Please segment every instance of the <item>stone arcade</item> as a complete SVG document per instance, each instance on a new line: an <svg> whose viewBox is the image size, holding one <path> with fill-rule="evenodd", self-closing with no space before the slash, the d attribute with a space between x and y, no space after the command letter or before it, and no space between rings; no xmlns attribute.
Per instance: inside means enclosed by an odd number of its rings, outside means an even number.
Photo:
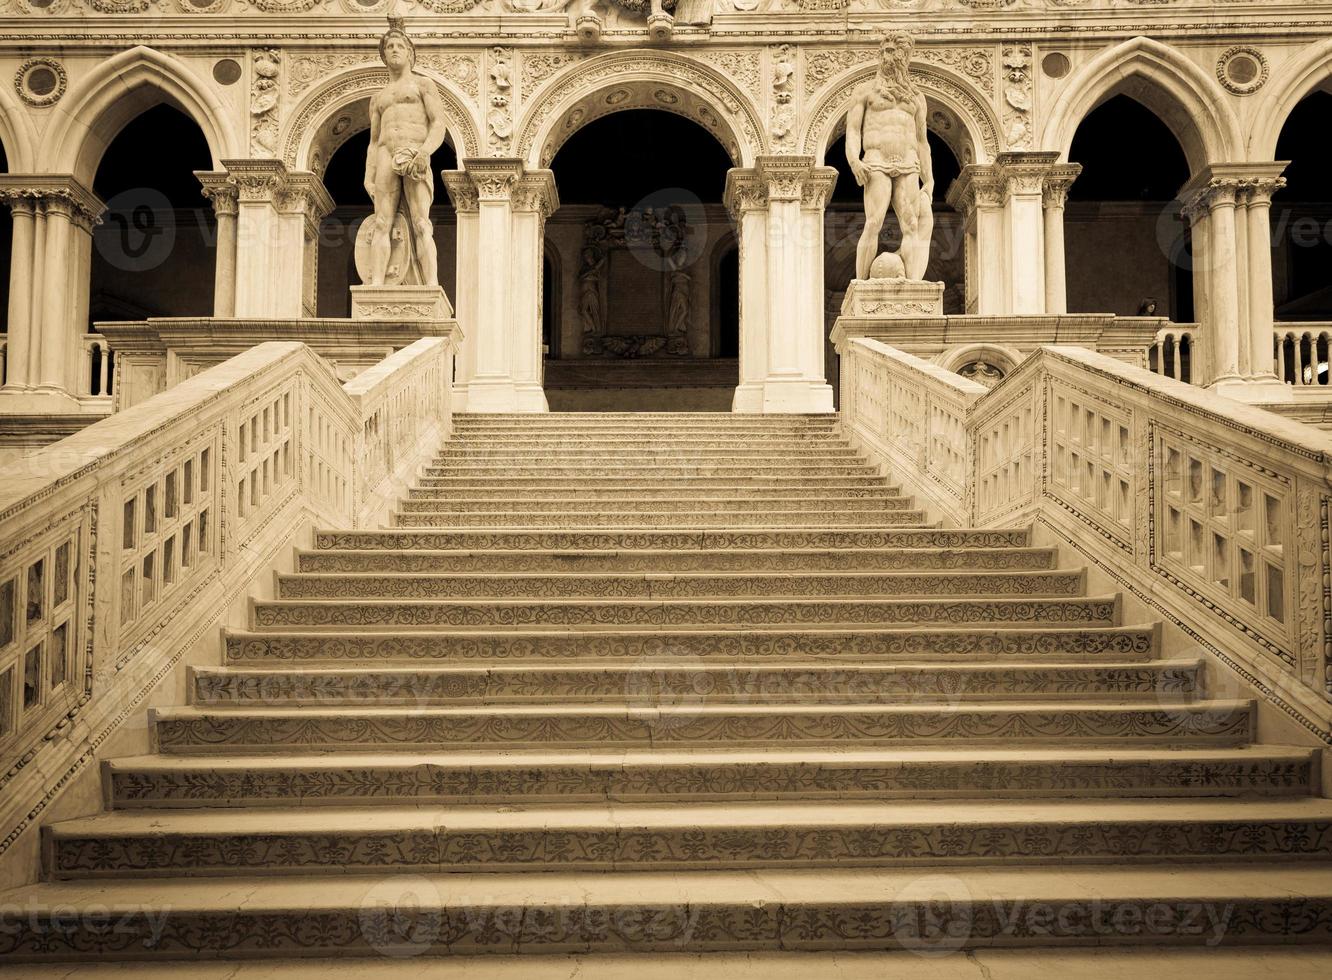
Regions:
<svg viewBox="0 0 1332 980"><path fill-rule="evenodd" d="M1242 0L0 0L0 452L9 473L0 497L0 963L37 977L115 972L108 960L158 960L165 975L246 976L251 960L309 959L305 972L423 973L421 955L453 957L463 976L959 976L1332 974L1332 394L1332 238L1321 137L1332 105L1332 1Z"/></svg>

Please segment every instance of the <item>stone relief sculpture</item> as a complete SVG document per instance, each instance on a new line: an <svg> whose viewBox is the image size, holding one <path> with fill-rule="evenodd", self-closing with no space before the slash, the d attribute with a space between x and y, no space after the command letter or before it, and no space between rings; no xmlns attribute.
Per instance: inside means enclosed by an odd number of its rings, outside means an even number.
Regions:
<svg viewBox="0 0 1332 980"><path fill-rule="evenodd" d="M639 211L605 208L584 226L584 241L578 280L578 313L583 329L582 354L589 357L608 356L637 359L663 353L673 357L691 357L688 335L693 313L693 277L686 269L695 256L690 246L692 230L683 209L674 205L659 209L648 207ZM648 267L661 270L662 333L621 335L613 331L606 305L610 253L614 249L632 249Z"/></svg>
<svg viewBox="0 0 1332 980"><path fill-rule="evenodd" d="M370 99L370 145L367 155L364 185L374 204L373 219L364 223L359 237L369 235L368 242L358 242L358 250L358 272L366 285L407 284L438 286L438 260L429 213L433 198L433 179L430 169L430 157L443 143L446 133L444 107L433 82L414 72L415 49L399 18L389 17L389 28L379 41L379 55L389 71L389 83Z"/></svg>
<svg viewBox="0 0 1332 980"><path fill-rule="evenodd" d="M899 32L882 39L879 50L879 68L875 78L855 93L847 121L846 156L858 184L864 188L865 227L857 246L856 279L893 279L922 280L927 266L933 225L932 201L934 184L931 155L927 139L927 101L910 76L909 65L914 43L909 34ZM901 228L902 240L899 252L878 254L879 234L891 206Z"/></svg>
<svg viewBox="0 0 1332 980"><path fill-rule="evenodd" d="M678 14L682 23L708 23L711 18L711 0L573 0L570 4L572 19L579 38L585 42L593 42L599 39L613 7L633 17L645 16L649 35L653 41L666 41L672 36Z"/></svg>

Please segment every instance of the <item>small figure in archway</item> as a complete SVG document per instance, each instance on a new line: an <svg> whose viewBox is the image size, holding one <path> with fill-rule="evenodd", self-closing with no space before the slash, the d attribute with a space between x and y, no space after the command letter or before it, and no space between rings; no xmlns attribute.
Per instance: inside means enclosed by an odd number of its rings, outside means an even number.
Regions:
<svg viewBox="0 0 1332 980"><path fill-rule="evenodd" d="M863 280L871 278L879 245L879 235L891 204L901 229L900 262L880 263L880 267L902 270L908 280L921 280L925 274L933 225L932 202L934 181L927 132L926 100L909 75L909 62L914 43L909 34L899 32L881 40L879 69L874 79L855 93L847 122L846 156L857 183L865 188L865 226L857 247L856 277Z"/></svg>
<svg viewBox="0 0 1332 980"><path fill-rule="evenodd" d="M399 18L389 17L390 26L379 42L380 57L389 70L389 83L370 100L370 140L364 182L375 208L367 285L383 285L393 249L391 231L400 208L405 205L407 221L411 230L417 281L422 285L438 286L438 260L429 213L434 191L430 163L431 155L444 143L446 128L443 104L433 82L413 72L416 51Z"/></svg>

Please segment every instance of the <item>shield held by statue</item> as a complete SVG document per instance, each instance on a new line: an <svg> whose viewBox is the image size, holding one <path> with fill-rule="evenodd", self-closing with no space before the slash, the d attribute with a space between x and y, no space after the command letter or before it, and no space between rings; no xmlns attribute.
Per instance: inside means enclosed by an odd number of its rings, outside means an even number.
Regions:
<svg viewBox="0 0 1332 980"><path fill-rule="evenodd" d="M409 217L406 212L405 201L401 200L389 232L391 241L389 263L385 273L383 286L420 285L425 282L414 245ZM357 276L365 283L371 265L370 251L375 231L374 217L372 213L359 221L355 238L354 259Z"/></svg>

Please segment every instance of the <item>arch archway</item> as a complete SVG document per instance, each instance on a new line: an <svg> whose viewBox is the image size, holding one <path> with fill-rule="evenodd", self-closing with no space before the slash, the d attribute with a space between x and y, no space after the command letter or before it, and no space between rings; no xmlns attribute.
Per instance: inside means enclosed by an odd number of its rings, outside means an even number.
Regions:
<svg viewBox="0 0 1332 980"><path fill-rule="evenodd" d="M1099 105L1120 94L1142 104L1166 125L1182 148L1192 173L1209 164L1236 159L1242 143L1237 119L1217 81L1179 51L1157 41L1139 36L1099 54L1069 77L1049 110L1040 145L1067 156L1081 122Z"/></svg>
<svg viewBox="0 0 1332 980"><path fill-rule="evenodd" d="M328 162L345 141L369 127L368 107L371 97L388 83L387 69L379 65L369 65L339 74L309 92L293 110L281 140L283 160L290 168L322 173ZM482 151L477 129L466 100L450 83L419 65L416 70L436 83L444 107L447 132L446 139L458 158L477 156Z"/></svg>
<svg viewBox="0 0 1332 980"><path fill-rule="evenodd" d="M40 156L41 170L51 173L70 173L89 187L107 146L131 120L159 104L167 103L193 120L202 132L211 154L211 169L220 169L222 159L245 156L245 146L237 135L225 108L217 97L188 66L174 58L140 45L104 61L53 108L54 118L47 131Z"/></svg>
<svg viewBox="0 0 1332 980"><path fill-rule="evenodd" d="M910 66L911 76L926 97L929 129L946 145L961 165L991 162L1001 149L999 123L987 100L963 78L937 66L914 63ZM873 79L879 67L872 62L845 72L830 82L814 96L800 143L803 152L814 156L816 163L826 163L827 151L844 134L847 115L856 90Z"/></svg>
<svg viewBox="0 0 1332 980"><path fill-rule="evenodd" d="M1177 218L1176 192L1189 178L1189 160L1168 125L1149 108L1128 96L1118 95L1100 104L1082 120L1067 154L1084 169L1070 189L1064 214L1068 312L1138 314L1155 303L1158 313L1186 323L1194 317L1192 274L1186 251L1185 227Z"/></svg>
<svg viewBox="0 0 1332 980"><path fill-rule="evenodd" d="M1278 144L1295 108L1316 92L1332 92L1332 38L1306 47L1289 63L1281 67L1266 88L1255 97L1258 102L1252 115L1252 126L1247 142L1249 159L1259 161L1278 159Z"/></svg>
<svg viewBox="0 0 1332 980"><path fill-rule="evenodd" d="M717 136L684 113L642 109L614 111L585 122L561 146L551 163L561 205L546 222L545 235L560 281L552 297L563 297L560 310L546 309L546 319L562 328L545 366L546 396L553 410L727 410L738 380L736 359L717 357L714 256L724 239L735 237L721 199L732 160ZM605 167L606 154L614 154L616 167ZM738 300L738 280L730 284Z"/></svg>
<svg viewBox="0 0 1332 980"><path fill-rule="evenodd" d="M1272 204L1274 232L1274 298L1277 321L1293 323L1332 320L1332 273L1328 272L1332 257L1332 195L1327 191L1323 130L1332 107L1332 93L1320 87L1310 92L1288 115L1274 149L1278 160L1290 162L1284 173L1286 186L1275 193Z"/></svg>
<svg viewBox="0 0 1332 980"><path fill-rule="evenodd" d="M693 59L662 51L627 51L593 57L556 76L532 99L515 130L515 151L531 168L547 168L561 147L577 131L594 120L610 114L633 109L655 109L683 116L710 132L726 150L734 166L750 166L767 148L759 113L752 100L722 73Z"/></svg>

